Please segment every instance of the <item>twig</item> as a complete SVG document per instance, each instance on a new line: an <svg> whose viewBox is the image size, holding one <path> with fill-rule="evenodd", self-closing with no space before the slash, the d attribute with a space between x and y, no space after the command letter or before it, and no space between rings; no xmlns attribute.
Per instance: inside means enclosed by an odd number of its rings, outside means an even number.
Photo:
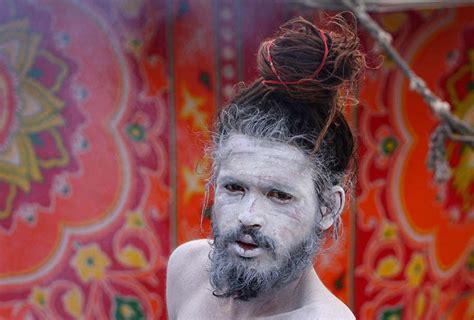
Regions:
<svg viewBox="0 0 474 320"><path fill-rule="evenodd" d="M467 144L471 144L474 143L474 137L458 135L459 134L451 134L447 136L449 137L449 139L454 141L463 142Z"/></svg>
<svg viewBox="0 0 474 320"><path fill-rule="evenodd" d="M446 141L451 133L449 126L445 124L440 124L433 132L430 137L429 150L428 155L428 159L427 163L428 169L432 170L434 174L433 178L436 183L443 183L449 180L451 176L451 170L448 162L446 158Z"/></svg>
<svg viewBox="0 0 474 320"><path fill-rule="evenodd" d="M388 56L392 59L410 81L410 88L420 94L427 103L434 114L441 120L449 126L451 132L456 133L457 141L461 141L474 149L474 128L469 124L450 112L450 105L437 96L427 87L425 83L410 67L391 44L392 38L390 34L386 32L370 17L365 8L363 1L351 0L342 0L345 5L355 14L361 24L385 51Z"/></svg>
<svg viewBox="0 0 474 320"><path fill-rule="evenodd" d="M410 89L419 93L424 99L429 106L431 110L441 121L441 122L431 135L430 140L427 167L434 172L434 179L436 183L445 183L451 178L451 169L446 157L446 141L449 139L462 143L474 149L474 128L469 124L450 112L451 107L448 102L444 101L437 96L430 90L422 79L415 73L392 45L392 39L391 35L383 30L369 15L366 10L363 0L341 0L356 16L361 24L385 51L388 56L393 60L410 82Z"/></svg>

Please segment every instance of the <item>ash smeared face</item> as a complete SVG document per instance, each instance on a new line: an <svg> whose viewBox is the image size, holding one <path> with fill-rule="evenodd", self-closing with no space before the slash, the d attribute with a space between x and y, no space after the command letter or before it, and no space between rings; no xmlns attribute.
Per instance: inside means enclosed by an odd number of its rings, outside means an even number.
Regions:
<svg viewBox="0 0 474 320"><path fill-rule="evenodd" d="M261 140L242 135L235 135L230 137L221 151L220 167L216 180L216 187L213 211L213 224L214 238L213 249L210 256L211 262L210 279L217 296L234 297L245 300L256 296L260 293L289 282L298 277L311 262L320 243L318 228L319 206L312 178L311 166L306 155L296 148L282 143Z"/></svg>

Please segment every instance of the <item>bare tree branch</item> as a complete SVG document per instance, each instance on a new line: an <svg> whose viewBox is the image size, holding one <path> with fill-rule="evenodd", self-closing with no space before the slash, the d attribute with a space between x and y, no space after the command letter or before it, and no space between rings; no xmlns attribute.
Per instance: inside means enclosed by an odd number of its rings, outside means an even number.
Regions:
<svg viewBox="0 0 474 320"><path fill-rule="evenodd" d="M451 176L451 170L446 155L446 142L448 139L462 143L474 149L474 128L469 124L450 112L451 107L449 103L441 99L430 90L422 79L415 73L392 45L392 39L391 35L383 30L368 14L363 0L342 0L345 5L355 14L361 24L384 50L389 57L393 60L410 82L410 89L419 93L424 99L432 111L441 121L441 122L431 135L430 139L427 166L434 174L434 181L437 183L443 183L448 181Z"/></svg>
<svg viewBox="0 0 474 320"><path fill-rule="evenodd" d="M392 59L410 81L410 88L420 94L428 104L432 111L439 119L448 124L452 132L458 135L457 140L465 143L474 149L474 128L469 124L450 112L450 104L436 96L426 85L424 81L415 73L392 45L391 42L392 38L390 34L384 31L369 15L365 9L364 1L352 0L342 0L345 5L355 14L361 24L385 51L388 56Z"/></svg>

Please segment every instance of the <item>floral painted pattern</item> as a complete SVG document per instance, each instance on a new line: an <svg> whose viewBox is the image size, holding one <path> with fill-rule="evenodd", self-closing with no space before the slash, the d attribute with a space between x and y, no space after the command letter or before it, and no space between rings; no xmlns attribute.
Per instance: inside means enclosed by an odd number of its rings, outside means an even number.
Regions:
<svg viewBox="0 0 474 320"><path fill-rule="evenodd" d="M71 262L71 264L82 282L89 282L92 280L100 280L104 278L107 270L111 263L110 259L100 249L95 243L86 247L80 248L76 253Z"/></svg>
<svg viewBox="0 0 474 320"><path fill-rule="evenodd" d="M429 136L438 123L420 96L410 90L407 82L389 61L385 61L383 67L369 73L363 92L363 105L359 112L360 145L359 150L359 183L357 199L358 218L355 281L356 313L363 319L431 319L445 317L452 319L469 319L474 315L472 308L466 306L474 299L468 288L472 287L473 275L468 262L474 247L474 228L472 217L472 188L474 180L466 163L473 151L454 142L447 145L452 177L445 185L436 185L426 166ZM473 61L470 57L474 38L468 22L472 7L465 10L424 11L376 16L383 25L390 25L394 41L403 55L431 88L436 88L438 94L449 100L455 113L466 121L472 121L472 110L470 83L472 79L469 67Z"/></svg>
<svg viewBox="0 0 474 320"><path fill-rule="evenodd" d="M84 121L79 112L66 112L64 99L69 98L71 106L75 103L69 83L74 67L64 56L47 47L46 42L41 33L33 31L30 18L10 20L0 26L0 72L2 109L1 114L2 123L0 133L0 227L10 229L14 219L23 219L32 223L35 219L36 210L31 206L35 195L42 192L47 194L50 190L56 193L54 182L60 172L64 173L77 170L73 156L73 137L77 127ZM42 205L48 205L52 200L48 195L39 200ZM67 135L64 129L66 122L69 126Z"/></svg>
<svg viewBox="0 0 474 320"><path fill-rule="evenodd" d="M203 152L211 137L209 130L215 110L226 103L237 82L255 78L255 53L258 45L289 17L302 15L319 21L325 14L295 6L291 2L208 0L183 1L121 0L20 0L0 2L0 319L166 319L165 294L166 264L173 245L209 235L209 221L202 218L205 182L209 160ZM315 265L326 286L353 309L358 319L473 319L474 254L472 150L451 142L446 145L453 176L445 185L435 185L425 163L429 136L438 123L419 96L409 90L409 85L389 59L380 68L367 71L361 93L361 107L345 110L358 136L358 178L353 203L343 215L343 237L336 246L319 255ZM459 9L410 11L374 15L392 36L394 45L435 92L449 101L458 116L472 123L474 46L472 24L473 6ZM361 33L370 62L377 63L380 49Z"/></svg>
<svg viewBox="0 0 474 320"><path fill-rule="evenodd" d="M166 317L163 284L167 257L169 253L169 187L168 164L167 79L163 77L165 67L165 52L154 43L166 43L165 34L161 32L166 20L156 18L156 13L165 12L164 4L148 1L135 2L125 1L19 1L0 3L0 310L0 319L141 319Z"/></svg>

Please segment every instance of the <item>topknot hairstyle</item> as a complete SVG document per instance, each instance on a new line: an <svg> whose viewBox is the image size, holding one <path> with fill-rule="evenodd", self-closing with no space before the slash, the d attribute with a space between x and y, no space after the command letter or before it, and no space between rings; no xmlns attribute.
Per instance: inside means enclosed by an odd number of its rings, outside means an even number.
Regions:
<svg viewBox="0 0 474 320"><path fill-rule="evenodd" d="M286 143L297 147L310 157L313 164L314 180L317 194L324 205L331 206L331 201L325 195L332 186L343 183L343 179L351 170L351 161L354 151L354 142L351 130L342 112L345 104L356 101L354 96L361 73L365 66L364 54L359 50L359 40L353 27L349 26L340 14L331 18L326 25L327 29L320 29L301 17L293 19L283 24L275 35L261 44L256 57L260 76L248 85L240 85L235 95L230 99L230 103L218 112L215 127L213 158L214 162L213 171L215 176L219 170L220 158L219 149L232 134L243 134L253 137Z"/></svg>

